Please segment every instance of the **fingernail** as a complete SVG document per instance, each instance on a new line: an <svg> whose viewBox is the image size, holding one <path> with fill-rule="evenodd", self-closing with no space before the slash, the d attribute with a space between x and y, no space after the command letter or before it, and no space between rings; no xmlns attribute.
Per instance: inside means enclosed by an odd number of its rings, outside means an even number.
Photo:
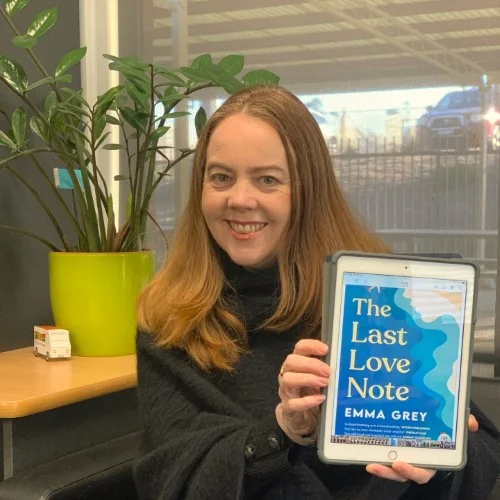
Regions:
<svg viewBox="0 0 500 500"><path fill-rule="evenodd" d="M322 352L326 354L328 351L328 347L327 345L323 345L322 348Z"/></svg>
<svg viewBox="0 0 500 500"><path fill-rule="evenodd" d="M327 378L320 378L320 384L324 386L328 385L329 381L329 379Z"/></svg>

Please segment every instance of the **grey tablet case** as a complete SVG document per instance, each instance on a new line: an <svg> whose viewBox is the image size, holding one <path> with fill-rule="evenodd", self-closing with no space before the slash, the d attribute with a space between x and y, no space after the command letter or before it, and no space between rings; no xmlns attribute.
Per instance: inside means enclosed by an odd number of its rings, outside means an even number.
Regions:
<svg viewBox="0 0 500 500"><path fill-rule="evenodd" d="M467 385L465 393L466 401L470 401L470 389L474 331L476 320L477 298L478 291L479 271L477 265L473 262L459 258L446 258L391 254L376 254L353 251L340 251L326 257L324 264L323 297L322 322L322 341L330 346L332 342L330 327L333 319L337 273L337 262L341 256L361 256L365 258L375 258L394 259L412 262L436 262L446 264L456 264L472 266L475 272L473 305L472 303L472 320L470 340L469 346L463 346L464 351L469 349L469 365L466 379ZM318 447L317 453L321 461L328 464L349 464L362 465L370 463L360 457L360 461L344 461L327 458L324 454L324 448L325 434L331 435L326 423L326 399L321 408L319 424ZM464 453L461 463L455 467L441 467L440 470L459 470L466 466L467 458L467 438L468 428L467 423L469 415L467 411L464 417L466 421L464 427ZM419 464L419 467L436 468L435 466ZM326 361L330 365L330 349ZM328 387L322 391L328 397ZM387 461L380 464L390 465L391 461Z"/></svg>

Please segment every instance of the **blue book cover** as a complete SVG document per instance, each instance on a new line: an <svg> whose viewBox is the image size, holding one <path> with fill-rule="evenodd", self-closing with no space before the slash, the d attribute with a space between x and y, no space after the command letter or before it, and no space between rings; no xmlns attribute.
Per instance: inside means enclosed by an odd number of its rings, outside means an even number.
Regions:
<svg viewBox="0 0 500 500"><path fill-rule="evenodd" d="M462 339L466 291L466 281L429 279L346 273L342 288L342 315L340 327L340 345L337 361L336 398L331 442L356 442L380 445L455 448Z"/></svg>

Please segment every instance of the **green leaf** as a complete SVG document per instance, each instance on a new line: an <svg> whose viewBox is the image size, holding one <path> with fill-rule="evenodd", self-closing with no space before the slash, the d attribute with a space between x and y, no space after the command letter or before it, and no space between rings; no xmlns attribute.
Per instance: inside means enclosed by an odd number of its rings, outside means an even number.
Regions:
<svg viewBox="0 0 500 500"><path fill-rule="evenodd" d="M23 9L28 5L30 0L7 0L5 6L8 16L12 18L12 17Z"/></svg>
<svg viewBox="0 0 500 500"><path fill-rule="evenodd" d="M149 141L150 143L155 142L167 133L170 129L170 127L160 127L154 131L150 136Z"/></svg>
<svg viewBox="0 0 500 500"><path fill-rule="evenodd" d="M90 141L87 135L81 129L76 127L72 125L68 125L63 122L58 122L56 128L60 130L60 132L70 136L70 132L74 132L85 142L90 144Z"/></svg>
<svg viewBox="0 0 500 500"><path fill-rule="evenodd" d="M136 112L130 108L124 107L119 107L119 111L124 120L131 125L134 129L144 133L146 132L144 127L141 122L140 118Z"/></svg>
<svg viewBox="0 0 500 500"><path fill-rule="evenodd" d="M149 82L149 77L145 74L145 70L131 66L124 65L118 62L113 62L108 65L110 70L117 71L125 75L128 75L137 79L145 83Z"/></svg>
<svg viewBox="0 0 500 500"><path fill-rule="evenodd" d="M53 111L53 116L57 113L70 114L81 120L83 115L90 120L92 116L86 111L82 108L81 104L71 104L69 100L68 102L56 103L55 108Z"/></svg>
<svg viewBox="0 0 500 500"><path fill-rule="evenodd" d="M106 117L105 117L108 124L117 125L121 125L120 121L115 117L111 115L106 115Z"/></svg>
<svg viewBox="0 0 500 500"><path fill-rule="evenodd" d="M55 6L39 13L33 20L27 30L27 34L37 38L41 36L54 26L57 21L58 14L58 10Z"/></svg>
<svg viewBox="0 0 500 500"><path fill-rule="evenodd" d="M18 148L21 149L24 145L25 141L27 120L26 112L23 107L19 107L13 112L12 119L12 129Z"/></svg>
<svg viewBox="0 0 500 500"><path fill-rule="evenodd" d="M186 111L182 111L180 112L176 112L170 113L163 115L160 117L155 119L155 121L178 118L190 115L191 113Z"/></svg>
<svg viewBox="0 0 500 500"><path fill-rule="evenodd" d="M12 40L12 42L15 46L26 49L31 49L37 44L38 40L37 38L32 36L28 34L20 36L15 36Z"/></svg>
<svg viewBox="0 0 500 500"><path fill-rule="evenodd" d="M39 117L35 116L30 119L29 125L34 134L41 138L45 143L50 144L50 138L45 124Z"/></svg>
<svg viewBox="0 0 500 500"><path fill-rule="evenodd" d="M114 109L116 112L120 107L124 107L128 104L129 100L128 96L127 96L123 94L119 94L114 101L110 109Z"/></svg>
<svg viewBox="0 0 500 500"><path fill-rule="evenodd" d="M149 95L145 94L139 90L134 86L130 84L125 86L128 94L138 107L140 109L144 111L150 111L150 106Z"/></svg>
<svg viewBox="0 0 500 500"><path fill-rule="evenodd" d="M280 77L273 73L269 71L261 69L262 70L255 70L248 73L240 80L248 86L261 85L259 84L275 85L279 84Z"/></svg>
<svg viewBox="0 0 500 500"><path fill-rule="evenodd" d="M124 66L141 70L143 72L152 65L148 64L150 63L146 63L136 56L124 56L120 57L107 54L103 54L103 57L107 59L117 63L122 66Z"/></svg>
<svg viewBox="0 0 500 500"><path fill-rule="evenodd" d="M4 146L9 148L12 150L16 150L17 148L15 143L9 138L7 134L6 134L0 130L0 146Z"/></svg>
<svg viewBox="0 0 500 500"><path fill-rule="evenodd" d="M22 66L16 61L10 59L5 56L0 56L0 74L14 89L16 91L21 94L25 92L28 82L26 74Z"/></svg>
<svg viewBox="0 0 500 500"><path fill-rule="evenodd" d="M163 96L163 98L167 98L173 95L179 94L178 93L177 87L171 86L165 89Z"/></svg>
<svg viewBox="0 0 500 500"><path fill-rule="evenodd" d="M132 197L132 193L129 193L126 206L126 220L129 221L131 220L132 210L132 201L133 201Z"/></svg>
<svg viewBox="0 0 500 500"><path fill-rule="evenodd" d="M107 227L106 231L107 237L107 251L112 251L112 245L114 240L116 236L116 232L115 217L113 205L113 199L111 194L109 194L107 202Z"/></svg>
<svg viewBox="0 0 500 500"><path fill-rule="evenodd" d="M223 58L219 61L218 65L228 73L233 76L235 76L243 70L244 66L244 55L228 55Z"/></svg>
<svg viewBox="0 0 500 500"><path fill-rule="evenodd" d="M57 78L51 77L44 78L33 83L26 88L26 92L28 92L36 88L45 84L57 82L60 82L71 83L72 78L71 75L63 75Z"/></svg>
<svg viewBox="0 0 500 500"><path fill-rule="evenodd" d="M180 72L181 70L181 73L192 81L202 83L211 81L211 79L206 73L204 70L190 68L188 67L181 67Z"/></svg>
<svg viewBox="0 0 500 500"><path fill-rule="evenodd" d="M199 138L207 120L207 115L205 109L201 106L195 116L195 126L198 139Z"/></svg>
<svg viewBox="0 0 500 500"><path fill-rule="evenodd" d="M111 132L106 132L101 136L95 145L96 150L100 147L109 136L110 134L111 136Z"/></svg>
<svg viewBox="0 0 500 500"><path fill-rule="evenodd" d="M105 92L102 96L98 97L97 103L95 107L95 114L97 118L105 114L109 109L115 100L121 93L124 87L123 85L119 85L109 89L109 90Z"/></svg>
<svg viewBox="0 0 500 500"><path fill-rule="evenodd" d="M44 105L45 113L45 117L48 122L51 122L53 117L54 117L56 109L58 103L56 95L54 91L52 91L47 94Z"/></svg>
<svg viewBox="0 0 500 500"><path fill-rule="evenodd" d="M191 68L196 69L201 69L208 65L212 64L213 63L211 54L203 54L197 57L192 61Z"/></svg>
<svg viewBox="0 0 500 500"><path fill-rule="evenodd" d="M174 85L178 87L187 87L187 83L184 80L174 73L163 67L159 66L155 66L155 70L156 74L158 74L162 76L169 82Z"/></svg>
<svg viewBox="0 0 500 500"><path fill-rule="evenodd" d="M223 88L227 93L231 94L245 87L239 80L219 66L212 65L212 67L206 69L212 74L212 79L215 83Z"/></svg>
<svg viewBox="0 0 500 500"><path fill-rule="evenodd" d="M89 105L83 96L83 91L79 90L75 91L74 89L65 87L59 90L61 93L66 95L66 102L73 102L79 105L83 108L84 107L90 110L90 106ZM63 81L71 75L63 75L56 80Z"/></svg>
<svg viewBox="0 0 500 500"><path fill-rule="evenodd" d="M175 87L170 86L165 89L163 96L160 100L163 103L176 100L190 99L190 95L180 94L178 91Z"/></svg>
<svg viewBox="0 0 500 500"><path fill-rule="evenodd" d="M183 94L176 94L178 95L168 96L170 97L160 99L160 102L164 103L162 104L167 104L172 102L173 101L178 101L187 99L191 99L191 97Z"/></svg>
<svg viewBox="0 0 500 500"><path fill-rule="evenodd" d="M101 116L97 121L95 124L94 129L94 141L97 141L98 139L102 134L105 128L107 123L106 118L105 116Z"/></svg>
<svg viewBox="0 0 500 500"><path fill-rule="evenodd" d="M86 54L88 48L84 47L80 47L72 50L63 56L58 63L56 68L55 73L56 78L67 72L67 70L81 61Z"/></svg>
<svg viewBox="0 0 500 500"><path fill-rule="evenodd" d="M126 147L120 144L112 143L111 144L107 144L103 146L103 149L106 150L122 150Z"/></svg>
<svg viewBox="0 0 500 500"><path fill-rule="evenodd" d="M141 91L149 95L151 91L151 85L150 78L144 74L144 72L135 68L131 67L124 66L116 63L111 63L108 67L112 70L118 71L120 73L131 83Z"/></svg>

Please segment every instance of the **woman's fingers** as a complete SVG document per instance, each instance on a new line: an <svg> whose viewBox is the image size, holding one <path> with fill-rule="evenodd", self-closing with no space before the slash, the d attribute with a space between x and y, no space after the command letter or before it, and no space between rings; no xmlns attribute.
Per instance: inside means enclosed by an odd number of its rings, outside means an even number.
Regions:
<svg viewBox="0 0 500 500"><path fill-rule="evenodd" d="M469 415L468 423L468 427L469 431L474 432L478 431L479 425L476 419L473 415Z"/></svg>
<svg viewBox="0 0 500 500"><path fill-rule="evenodd" d="M418 484L425 484L436 474L436 470L430 469L425 469L413 466L407 463L401 462L394 462L392 465L392 469L402 477L412 481Z"/></svg>
<svg viewBox="0 0 500 500"><path fill-rule="evenodd" d="M285 372L281 378L280 382L280 386L286 391L292 390L299 390L302 388L321 388L327 386L329 381L328 377L323 377L307 373Z"/></svg>
<svg viewBox="0 0 500 500"><path fill-rule="evenodd" d="M318 414L318 406L324 402L325 396L320 393L320 389L329 385L330 367L317 357L326 355L328 349L327 345L315 339L302 339L295 345L294 352L287 357L282 365L278 379L279 383L279 396L282 402L276 406L276 418L283 431L294 441L301 444L314 442L315 438L314 434L317 430Z"/></svg>
<svg viewBox="0 0 500 500"><path fill-rule="evenodd" d="M331 372L330 367L326 363L319 359L296 354L289 354L285 360L282 367L282 373L284 374L288 372L311 373L318 375L318 376L329 377Z"/></svg>
<svg viewBox="0 0 500 500"><path fill-rule="evenodd" d="M404 482L408 481L408 479L400 476L398 473L391 468L378 464L370 464L366 466L366 471L371 474L381 478L400 482Z"/></svg>
<svg viewBox="0 0 500 500"><path fill-rule="evenodd" d="M296 343L294 350L294 354L298 354L304 356L323 356L327 354L328 350L328 346L324 343L318 340L312 339L302 339Z"/></svg>
<svg viewBox="0 0 500 500"><path fill-rule="evenodd" d="M426 484L436 473L436 471L431 469L422 469L403 462L394 462L390 468L379 464L371 464L366 467L366 471L381 478L392 480L400 482L412 481L418 484Z"/></svg>
<svg viewBox="0 0 500 500"><path fill-rule="evenodd" d="M283 412L287 415L294 413L298 413L305 412L314 408L320 405L325 400L325 396L321 394L317 394L313 395L305 396L297 398L292 398L282 402L283 408Z"/></svg>

